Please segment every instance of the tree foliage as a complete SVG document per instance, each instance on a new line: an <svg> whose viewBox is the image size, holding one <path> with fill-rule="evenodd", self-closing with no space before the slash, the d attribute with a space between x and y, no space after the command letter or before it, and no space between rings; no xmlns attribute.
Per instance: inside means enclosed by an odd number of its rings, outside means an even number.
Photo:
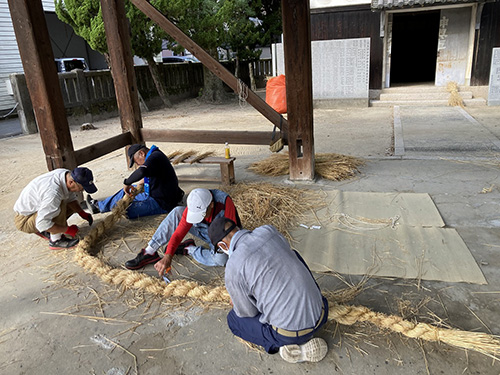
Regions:
<svg viewBox="0 0 500 375"><path fill-rule="evenodd" d="M236 52L239 60L252 60L258 58L261 54L255 47L267 45L276 40L276 36L281 34L280 0L150 0L151 4L164 14L178 27L196 43L218 60L217 48L223 46ZM87 40L91 48L108 56L108 51L99 0L55 0L57 17L72 26L76 34ZM132 52L136 55L145 59L152 70L153 57L162 51L162 40L168 40L168 48L180 53L184 48L171 38L159 27L134 6L129 0L125 0L126 13L130 23ZM205 80L206 87L214 87Z"/></svg>
<svg viewBox="0 0 500 375"><path fill-rule="evenodd" d="M261 21L256 17L256 11L251 6L250 2L243 0L227 0L222 7L221 12L225 21L224 22L225 33L224 34L224 46L236 53L237 58L242 61L259 59L261 51L255 48L258 46L263 45L264 41L261 25Z"/></svg>
<svg viewBox="0 0 500 375"><path fill-rule="evenodd" d="M221 8L224 1L212 0L171 0L166 7L164 14L180 29L196 43L214 57L217 58L216 49L221 45L223 38L223 20L221 12ZM184 47L179 45L176 41L168 36L169 49L179 52L183 51Z"/></svg>
<svg viewBox="0 0 500 375"><path fill-rule="evenodd" d="M125 4L126 16L129 21L131 34L130 38L131 42L131 47L133 54L146 60L158 92L162 100L167 107L172 107L162 78L154 57L162 51L162 40L166 37L166 33L133 5L130 1L126 0ZM59 19L68 24L72 27L76 34L80 36L87 41L91 48L103 54L109 64L109 55L102 13L99 0L55 0L56 13ZM168 0L152 0L151 4L155 6L161 11L165 6Z"/></svg>
<svg viewBox="0 0 500 375"><path fill-rule="evenodd" d="M76 34L86 40L92 49L104 54L108 53L104 24L99 0L55 0L56 13L59 19L68 24L72 27ZM157 24L152 21L133 5L129 0L125 1L126 14L130 23L132 52L137 56L145 59L152 58L162 51L162 40L166 38L166 34ZM165 9L168 0L151 0L151 4L161 11Z"/></svg>
<svg viewBox="0 0 500 375"><path fill-rule="evenodd" d="M108 51L103 21L99 0L55 0L55 6L56 14L60 20L71 26L76 34L85 39L92 49L106 55Z"/></svg>

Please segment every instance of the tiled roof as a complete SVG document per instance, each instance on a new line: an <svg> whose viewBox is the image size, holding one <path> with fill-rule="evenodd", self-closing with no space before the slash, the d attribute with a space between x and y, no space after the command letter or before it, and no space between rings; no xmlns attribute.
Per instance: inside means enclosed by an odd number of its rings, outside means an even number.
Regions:
<svg viewBox="0 0 500 375"><path fill-rule="evenodd" d="M372 0L371 7L374 10L383 10L396 9L409 8L423 6L451 5L454 5L462 3L470 3L481 2L477 0Z"/></svg>

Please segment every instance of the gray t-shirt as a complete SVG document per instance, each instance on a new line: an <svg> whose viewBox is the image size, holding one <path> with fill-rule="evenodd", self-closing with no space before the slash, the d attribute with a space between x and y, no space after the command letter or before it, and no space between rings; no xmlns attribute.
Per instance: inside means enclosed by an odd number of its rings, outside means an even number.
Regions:
<svg viewBox="0 0 500 375"><path fill-rule="evenodd" d="M232 237L229 253L230 257L226 265L225 278L226 287L231 297L235 313L240 317L253 317L260 313L260 322L269 324L288 330L299 330L314 327L319 319L323 303L321 293L309 271L291 249L287 240L272 225L265 225L252 231L240 230Z"/></svg>

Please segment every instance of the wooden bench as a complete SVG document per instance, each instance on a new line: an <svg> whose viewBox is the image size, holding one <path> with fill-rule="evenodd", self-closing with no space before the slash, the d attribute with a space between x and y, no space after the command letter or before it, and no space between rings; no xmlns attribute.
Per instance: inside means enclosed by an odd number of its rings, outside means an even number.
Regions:
<svg viewBox="0 0 500 375"><path fill-rule="evenodd" d="M193 163L194 160L196 160L196 155L180 161L180 163L190 164L194 164L198 163L203 164L219 164L221 173L221 180L222 184L226 185L230 185L235 183L234 161L237 158L233 157L227 159L223 157L214 157L208 156ZM171 163L174 163L178 157L171 158ZM191 179L182 178L182 180L189 180ZM191 180L196 180L195 178Z"/></svg>

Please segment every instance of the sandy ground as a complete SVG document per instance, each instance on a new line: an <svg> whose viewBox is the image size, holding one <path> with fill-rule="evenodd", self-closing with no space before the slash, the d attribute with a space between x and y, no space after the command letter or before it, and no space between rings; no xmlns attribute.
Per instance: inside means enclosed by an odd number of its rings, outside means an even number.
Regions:
<svg viewBox="0 0 500 375"><path fill-rule="evenodd" d="M169 301L153 298L139 291L119 290L84 272L73 260L71 251L49 251L44 240L18 232L14 228L12 207L23 187L34 177L47 171L40 140L37 134L0 140L3 149L0 170L3 181L0 198L1 255L0 330L0 374L104 374L108 375L143 374L381 374L500 374L500 364L485 356L435 343L427 343L384 332L365 324L348 327L330 323L320 332L331 348L323 362L295 365L287 364L277 355L271 356L248 347L231 334L225 321L228 306L204 305L191 301ZM386 278L368 279L361 294L349 303L366 305L374 310L427 322L436 321L458 328L499 334L500 281L498 200L499 172L497 153L487 159L469 154L463 163L447 161L437 155L426 160L393 158L389 155L393 145L392 110L388 108L315 110L315 147L317 152L334 152L363 157L368 160L358 177L350 181L334 182L296 183L301 187L358 191L400 191L429 192L436 203L447 225L456 227L483 270L490 285L484 286ZM212 107L192 100L178 104L174 109L147 113L143 116L144 128L226 129L269 130L270 124L251 107L240 107L237 102ZM146 243L162 218L158 217L132 222L123 219L99 244L100 254L111 264L119 268ZM101 198L115 192L128 174L123 151L119 150L87 164L93 171L99 191L94 197ZM267 146L231 146L232 155L236 157L236 177L238 181L270 181L290 184L285 178L261 178L245 169L249 164L271 154ZM225 269L202 267L186 258L176 260L173 277L221 284ZM76 126L71 129L75 150L108 138L121 132L118 118L95 123L97 130L81 131ZM494 135L499 134L500 109L482 108L468 111ZM360 281L360 276L316 274L322 290L335 290ZM182 148L214 151L222 156L224 149L222 139L219 145L157 143L166 153ZM177 166L178 176L200 175L218 178L218 167ZM186 192L195 187L216 187L217 183L181 184ZM71 220L81 226L82 236L89 230L80 218ZM493 187L489 194L479 194L484 187ZM152 266L141 271L154 275Z"/></svg>

